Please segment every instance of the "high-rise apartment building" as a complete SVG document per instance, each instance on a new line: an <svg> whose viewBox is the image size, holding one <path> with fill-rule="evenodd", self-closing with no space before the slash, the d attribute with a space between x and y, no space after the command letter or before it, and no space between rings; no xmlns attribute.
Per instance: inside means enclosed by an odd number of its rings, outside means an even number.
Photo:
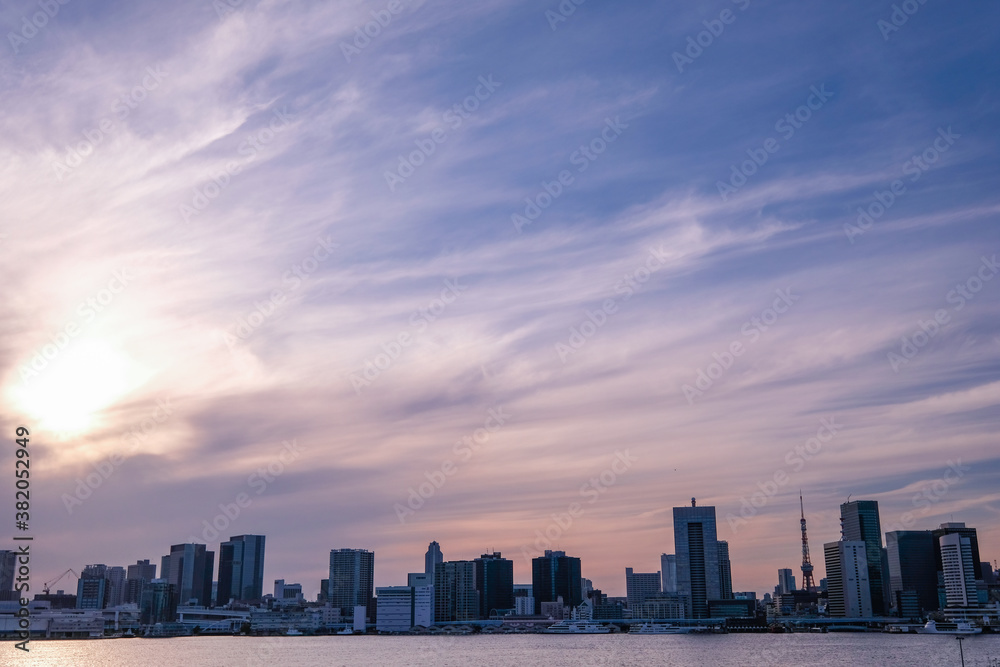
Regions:
<svg viewBox="0 0 1000 667"><path fill-rule="evenodd" d="M480 593L477 587L477 565L475 561L445 561L436 565L433 590L434 598L434 622L467 621L480 620Z"/></svg>
<svg viewBox="0 0 1000 667"><path fill-rule="evenodd" d="M140 604L144 585L156 578L156 566L146 559L144 560L138 560L135 564L127 566L126 571L124 602L131 603Z"/></svg>
<svg viewBox="0 0 1000 667"><path fill-rule="evenodd" d="M940 538L945 535L958 534L970 540L970 546L974 563L974 576L976 580L983 580L983 576L977 532L976 528L966 526L965 522L951 522L941 524L938 528L931 531L934 539L935 544L939 544ZM936 562L938 572L943 570L939 552Z"/></svg>
<svg viewBox="0 0 1000 667"><path fill-rule="evenodd" d="M102 609L108 606L107 600L109 585L107 570L107 566L103 564L85 565L78 580L76 609Z"/></svg>
<svg viewBox="0 0 1000 667"><path fill-rule="evenodd" d="M348 618L353 618L355 606L369 607L374 596L374 553L367 549L332 549L330 555L328 600L333 607L340 608L343 615Z"/></svg>

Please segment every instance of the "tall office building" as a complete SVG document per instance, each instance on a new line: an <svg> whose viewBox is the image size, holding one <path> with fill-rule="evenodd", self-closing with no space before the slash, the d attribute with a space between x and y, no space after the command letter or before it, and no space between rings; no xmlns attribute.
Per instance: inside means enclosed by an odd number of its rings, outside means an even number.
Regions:
<svg viewBox="0 0 1000 667"><path fill-rule="evenodd" d="M890 590L897 609L901 606L899 598L901 593L915 593L920 608L923 613L937 610L939 606L937 591L936 563L937 553L936 544L931 531L893 531L886 533L886 545Z"/></svg>
<svg viewBox="0 0 1000 667"><path fill-rule="evenodd" d="M476 573L476 585L479 592L479 608L482 619L489 619L494 612L501 616L505 610L515 609L513 583L513 561L503 558L500 552L494 552L490 554L484 554L479 558L475 559Z"/></svg>
<svg viewBox="0 0 1000 667"><path fill-rule="evenodd" d="M651 597L659 595L661 591L661 573L635 573L632 568L625 568L626 588L626 596L628 607L634 610L641 604Z"/></svg>
<svg viewBox="0 0 1000 667"><path fill-rule="evenodd" d="M152 580L145 583L140 599L140 622L144 624L169 623L175 621L177 616L177 600L179 596L174 585L162 578Z"/></svg>
<svg viewBox="0 0 1000 667"><path fill-rule="evenodd" d="M433 590L434 598L434 623L480 620L480 593L477 587L477 563L473 561L445 561L436 565Z"/></svg>
<svg viewBox="0 0 1000 667"><path fill-rule="evenodd" d="M138 560L136 564L127 566L126 573L124 603L131 603L140 604L144 585L156 578L156 566L146 559L144 560Z"/></svg>
<svg viewBox="0 0 1000 667"><path fill-rule="evenodd" d="M958 533L943 534L939 539L939 545L947 607L978 607L978 595L976 585L975 567L976 563L973 556L971 539Z"/></svg>
<svg viewBox="0 0 1000 667"><path fill-rule="evenodd" d="M378 632L405 632L410 630L415 624L414 620L415 602L414 588L409 586L391 586L376 588L377 607L376 620L376 628Z"/></svg>
<svg viewBox="0 0 1000 667"><path fill-rule="evenodd" d="M263 596L263 576L265 541L265 536L259 535L231 536L229 540L220 544L218 586L216 596L216 605L221 606L229 603L231 599L246 602L259 601Z"/></svg>
<svg viewBox="0 0 1000 667"><path fill-rule="evenodd" d="M883 616L888 613L888 578L884 572L884 559L882 537L877 501L861 500L850 501L841 505L841 515L843 539L847 541L861 541L865 543L868 568L868 580L870 589L872 610L875 615Z"/></svg>
<svg viewBox="0 0 1000 667"><path fill-rule="evenodd" d="M661 554L662 593L676 593L677 589L677 579L676 556L672 554Z"/></svg>
<svg viewBox="0 0 1000 667"><path fill-rule="evenodd" d="M171 552L161 559L161 577L174 586L174 594L176 598L176 606L186 605L192 603L207 607L212 605L212 587L214 567L214 552L208 550L204 544L185 543L171 546Z"/></svg>
<svg viewBox="0 0 1000 667"><path fill-rule="evenodd" d="M709 618L708 599L721 599L720 563L717 536L715 506L697 507L693 498L691 507L673 507L673 524L677 573L677 593L685 599L686 618Z"/></svg>
<svg viewBox="0 0 1000 667"><path fill-rule="evenodd" d="M425 557L425 573L433 577L436 564L443 562L443 555L439 543L435 541L429 542L429 545Z"/></svg>
<svg viewBox="0 0 1000 667"><path fill-rule="evenodd" d="M116 607L124 604L126 591L126 572L125 568L118 566L112 566L107 569L108 589L106 607Z"/></svg>
<svg viewBox="0 0 1000 667"><path fill-rule="evenodd" d="M374 596L374 553L367 549L332 549L330 555L328 600L333 607L340 608L343 616L353 619L355 606L363 606L367 609Z"/></svg>
<svg viewBox="0 0 1000 667"><path fill-rule="evenodd" d="M977 530L976 528L966 526L965 522L950 522L941 524L938 528L931 531L934 539L935 544L938 544L941 537L946 535L957 534L970 540L970 546L974 563L974 575L976 580L983 580L982 568L978 541ZM942 571L942 564L939 552L936 562L937 571Z"/></svg>
<svg viewBox="0 0 1000 667"><path fill-rule="evenodd" d="M555 602L562 596L564 605L574 608L582 603L581 570L581 560L576 557L567 557L564 551L545 550L543 556L532 559L532 590L535 601L535 614L541 613L541 603Z"/></svg>
<svg viewBox="0 0 1000 667"><path fill-rule="evenodd" d="M871 596L866 542L859 540L842 540L824 545L825 560L826 564L828 600L828 612L831 617L868 618L872 616Z"/></svg>
<svg viewBox="0 0 1000 667"><path fill-rule="evenodd" d="M9 550L0 550L0 601L19 599L17 595L14 591L14 583L17 567L17 556L15 551Z"/></svg>
<svg viewBox="0 0 1000 667"><path fill-rule="evenodd" d="M776 594L781 595L786 595L791 593L796 590L796 581L791 568L783 568L778 570L778 583L776 591Z"/></svg>
<svg viewBox="0 0 1000 667"><path fill-rule="evenodd" d="M720 579L721 599L733 599L731 565L728 542L719 540L718 546L720 569Z"/></svg>
<svg viewBox="0 0 1000 667"><path fill-rule="evenodd" d="M102 564L85 565L78 582L76 609L102 609L107 607L109 584L106 565Z"/></svg>

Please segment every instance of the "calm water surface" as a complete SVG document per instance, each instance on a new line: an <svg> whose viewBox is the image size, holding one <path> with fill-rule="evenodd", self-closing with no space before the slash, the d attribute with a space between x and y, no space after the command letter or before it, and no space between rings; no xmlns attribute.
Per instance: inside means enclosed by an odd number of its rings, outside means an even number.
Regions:
<svg viewBox="0 0 1000 667"><path fill-rule="evenodd" d="M198 637L163 639L121 639L81 641L32 641L30 656L16 650L11 642L0 643L0 665L79 667L282 665L313 667L337 665L434 665L442 667L491 666L525 666L688 665L734 666L775 665L829 667L833 665L960 666L959 641L949 636L898 636L878 634L823 634L670 636L542 636L390 637L386 636L249 638L245 637ZM973 637L964 641L965 663L968 667L986 667L1000 662L1000 636Z"/></svg>

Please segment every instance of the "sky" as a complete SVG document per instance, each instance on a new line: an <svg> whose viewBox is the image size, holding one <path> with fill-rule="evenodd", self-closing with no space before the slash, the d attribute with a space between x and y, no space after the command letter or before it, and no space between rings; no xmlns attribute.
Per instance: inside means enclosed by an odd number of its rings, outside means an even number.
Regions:
<svg viewBox="0 0 1000 667"><path fill-rule="evenodd" d="M158 562L172 544L198 540L215 550L229 535L266 534L265 592L275 578L298 582L314 598L334 547L374 549L376 586L403 584L434 539L450 561L498 550L514 560L515 581L530 582L530 559L550 547L582 558L583 575L608 594L624 595L624 568L657 572L661 553L674 553L671 508L696 503L717 508L719 538L729 541L735 590L770 592L781 568L800 569L800 488L818 577L823 577L822 544L839 539L839 505L849 498L878 500L884 529L929 529L950 520L978 527L983 559L1000 558L1000 321L999 6L992 2L853 1L819 4L741 0L700 3L481 0L85 2L2 3L0 151L0 429L4 435L5 521L14 534L13 479L16 427L29 428L34 586L89 563Z"/></svg>

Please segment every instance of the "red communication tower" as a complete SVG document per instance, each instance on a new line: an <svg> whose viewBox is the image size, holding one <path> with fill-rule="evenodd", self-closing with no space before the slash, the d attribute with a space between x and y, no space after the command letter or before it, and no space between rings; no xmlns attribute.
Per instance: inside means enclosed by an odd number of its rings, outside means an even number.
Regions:
<svg viewBox="0 0 1000 667"><path fill-rule="evenodd" d="M800 504L801 518L800 522L802 539L802 563L801 567L803 580L803 590L812 592L815 587L813 576L813 566L811 561L808 543L806 519L804 515L804 505L801 490L800 491Z"/></svg>

